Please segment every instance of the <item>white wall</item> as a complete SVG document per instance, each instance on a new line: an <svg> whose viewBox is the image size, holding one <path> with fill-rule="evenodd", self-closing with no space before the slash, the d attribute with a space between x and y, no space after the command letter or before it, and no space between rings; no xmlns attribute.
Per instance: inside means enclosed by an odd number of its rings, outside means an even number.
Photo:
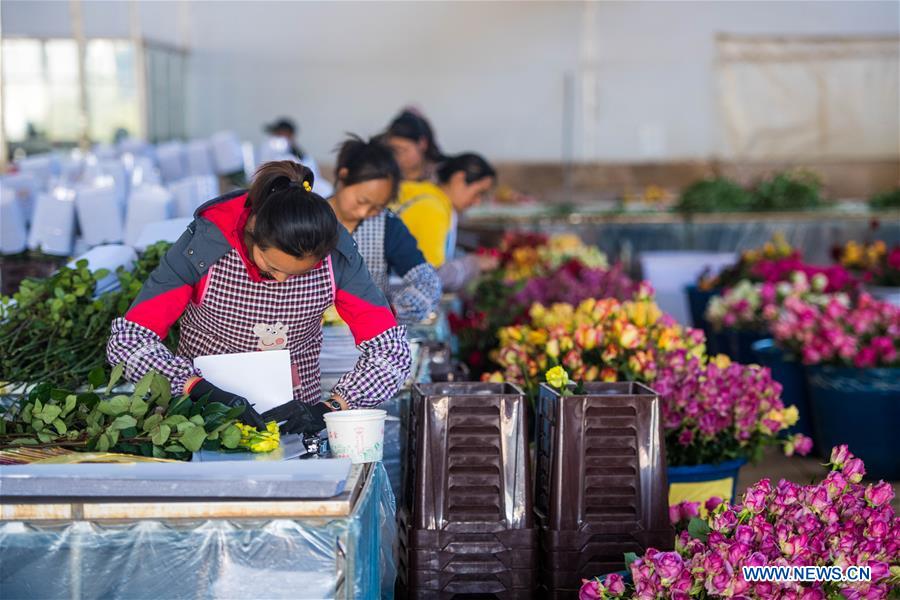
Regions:
<svg viewBox="0 0 900 600"><path fill-rule="evenodd" d="M612 160L638 160L644 158L707 158L721 148L714 65L715 55L714 39L717 33L748 34L842 35L897 34L900 30L900 2L851 1L779 2L775 1L711 2L608 2L600 4L595 15L596 50L584 67L597 73L596 109L583 116L585 129L596 127L597 144L585 144L580 155L587 159ZM645 144L641 143L641 129L645 131Z"/></svg>
<svg viewBox="0 0 900 600"><path fill-rule="evenodd" d="M224 128L235 129L244 139L261 140L261 124L279 115L293 116L302 127L300 143L324 160L346 130L369 135L383 127L402 104L417 103L430 116L446 151L478 150L497 160L561 160L563 143L564 80L569 73L576 83L574 152L577 159L613 161L708 158L719 148L714 70L714 38L717 33L858 34L897 34L900 27L900 4L891 1L779 2L272 2L217 2L139 2L143 30L147 37L172 44L187 43L191 49L188 97L188 124L193 135L205 135ZM69 2L2 0L3 33L45 36L70 35ZM87 34L128 36L128 3L83 1Z"/></svg>

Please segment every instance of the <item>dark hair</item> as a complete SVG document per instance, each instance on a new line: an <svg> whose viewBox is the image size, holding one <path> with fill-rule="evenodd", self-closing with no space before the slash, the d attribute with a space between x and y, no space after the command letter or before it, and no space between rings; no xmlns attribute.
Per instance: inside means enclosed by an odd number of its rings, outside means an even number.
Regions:
<svg viewBox="0 0 900 600"><path fill-rule="evenodd" d="M390 179L392 186L391 198L396 197L401 177L401 172L390 147L377 138L372 138L367 142L357 136L351 134L349 138L339 146L335 172L336 180L348 186L373 180L384 179ZM346 173L342 178L339 173L346 168Z"/></svg>
<svg viewBox="0 0 900 600"><path fill-rule="evenodd" d="M326 200L306 188L312 188L314 177L309 168L292 161L273 161L262 164L256 172L248 194L246 204L255 220L253 229L247 232L252 241L262 249L275 248L295 257L302 258L309 256L323 258L333 250L338 240L338 224L335 214Z"/></svg>
<svg viewBox="0 0 900 600"><path fill-rule="evenodd" d="M496 170L481 156L474 153L463 153L455 156L447 157L443 163L438 167L437 176L440 183L447 183L454 174L460 171L465 172L465 180L467 185L488 177L492 177L496 178Z"/></svg>
<svg viewBox="0 0 900 600"><path fill-rule="evenodd" d="M410 110L403 110L390 124L385 132L387 137L399 137L417 142L424 138L428 144L424 156L429 160L436 163L445 159L437 143L432 129L428 121L420 115Z"/></svg>

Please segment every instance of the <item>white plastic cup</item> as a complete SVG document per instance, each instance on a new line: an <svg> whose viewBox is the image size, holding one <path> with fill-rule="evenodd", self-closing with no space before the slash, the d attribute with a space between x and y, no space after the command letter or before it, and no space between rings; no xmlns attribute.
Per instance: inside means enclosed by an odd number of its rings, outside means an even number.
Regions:
<svg viewBox="0 0 900 600"><path fill-rule="evenodd" d="M381 461L383 457L384 427L387 412L379 409L359 409L355 410L336 411L324 414L324 419L326 423L330 450L333 457L338 458L350 458L353 464Z"/></svg>

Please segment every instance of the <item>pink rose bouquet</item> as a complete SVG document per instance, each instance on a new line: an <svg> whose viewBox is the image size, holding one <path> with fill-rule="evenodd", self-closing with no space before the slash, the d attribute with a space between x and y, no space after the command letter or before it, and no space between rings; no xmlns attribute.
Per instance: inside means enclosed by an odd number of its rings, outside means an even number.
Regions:
<svg viewBox="0 0 900 600"><path fill-rule="evenodd" d="M864 485L860 483L865 470L863 463L849 452L846 446L833 448L831 462L832 470L822 482L811 485L799 485L783 479L775 485L765 478L749 488L738 504L720 503L705 519L693 518L688 529L678 533L674 552L660 552L652 548L629 564L631 583L617 575L585 581L579 596L581 600L603 599L682 600L693 598L718 598L816 600L835 598L876 600L889 598L900 584L900 520L890 504L894 494L890 484L882 482ZM830 581L810 582L788 581L747 581L743 567L787 567L839 567L862 566L870 568L870 581Z"/></svg>

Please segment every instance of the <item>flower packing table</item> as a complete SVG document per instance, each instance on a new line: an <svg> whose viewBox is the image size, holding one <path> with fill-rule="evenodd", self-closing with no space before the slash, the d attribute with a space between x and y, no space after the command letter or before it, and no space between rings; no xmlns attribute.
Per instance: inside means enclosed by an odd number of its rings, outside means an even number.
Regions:
<svg viewBox="0 0 900 600"><path fill-rule="evenodd" d="M46 490L39 496L21 496L36 491L6 486L17 471L4 466L0 506L0 584L4 597L55 598L297 598L376 598L382 589L391 594L394 578L392 548L395 534L394 501L383 465L352 465L340 492L328 498L318 493L275 498L227 497L239 478L219 480L220 491L205 497L136 497L110 491L107 497ZM217 463L235 466L290 465L295 480L323 471L322 463L333 461L308 460L266 463ZM215 464L174 465L178 467L211 467ZM64 465L72 470L96 465Z"/></svg>

